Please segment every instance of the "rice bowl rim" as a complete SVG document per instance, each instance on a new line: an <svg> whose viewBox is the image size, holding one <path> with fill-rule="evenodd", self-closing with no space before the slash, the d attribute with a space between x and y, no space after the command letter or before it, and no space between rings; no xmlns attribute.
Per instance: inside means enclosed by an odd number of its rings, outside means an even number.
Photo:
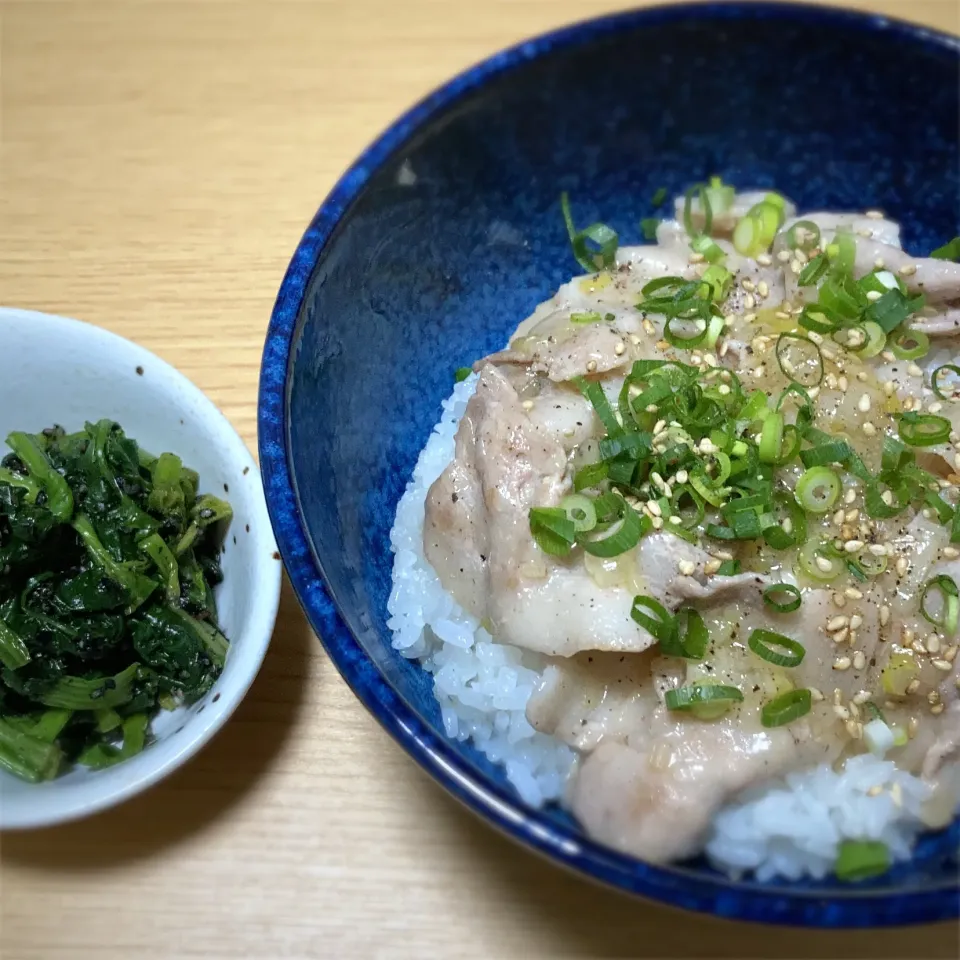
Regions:
<svg viewBox="0 0 960 960"><path fill-rule="evenodd" d="M815 22L825 29L841 25L869 32L894 33L902 42L960 53L960 40L947 34L878 15L799 4L736 2L646 8L600 17L546 33L498 53L454 77L402 115L366 149L335 185L303 234L285 274L273 310L263 352L258 399L259 454L269 513L283 560L302 607L335 666L362 703L423 769L460 801L510 837L586 877L670 905L740 920L819 927L868 927L926 923L956 918L960 912L957 882L888 892L862 888L826 892L708 875L680 866L655 866L615 852L523 806L511 791L484 779L456 746L426 723L396 692L347 626L325 585L322 561L313 552L300 508L290 461L288 422L288 380L295 357L299 318L312 275L335 230L374 173L391 161L417 131L493 78L557 50L586 44L622 30L699 18L704 13L730 21L761 18ZM951 838L960 840L960 819L950 828Z"/></svg>

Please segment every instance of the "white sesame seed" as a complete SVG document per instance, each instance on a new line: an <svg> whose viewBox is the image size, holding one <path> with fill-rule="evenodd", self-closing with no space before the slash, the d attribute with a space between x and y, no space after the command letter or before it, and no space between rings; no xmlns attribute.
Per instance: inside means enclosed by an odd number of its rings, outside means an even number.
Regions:
<svg viewBox="0 0 960 960"><path fill-rule="evenodd" d="M749 311L754 309L756 305L756 299L749 293L744 296L743 303L744 308Z"/></svg>
<svg viewBox="0 0 960 960"><path fill-rule="evenodd" d="M838 386L841 392L846 393L848 389L849 385L847 377L845 375L841 375L838 379Z"/></svg>
<svg viewBox="0 0 960 960"><path fill-rule="evenodd" d="M846 491L844 496L844 500L846 504L851 504L855 501L856 497L856 493L855 489L851 488Z"/></svg>
<svg viewBox="0 0 960 960"><path fill-rule="evenodd" d="M869 239L873 237L873 231L865 228L860 228L856 231L859 236Z"/></svg>
<svg viewBox="0 0 960 960"><path fill-rule="evenodd" d="M911 629L905 627L902 631L902 641L904 645L910 645L914 641L915 637L915 632Z"/></svg>
<svg viewBox="0 0 960 960"><path fill-rule="evenodd" d="M824 557L818 556L816 559L816 564L819 570L825 573L832 572L834 568L832 562Z"/></svg>
<svg viewBox="0 0 960 960"><path fill-rule="evenodd" d="M864 546L864 542L859 540L849 540L844 543L844 550L849 553L858 553Z"/></svg>
<svg viewBox="0 0 960 960"><path fill-rule="evenodd" d="M715 551L715 556L722 560L729 561L733 560L733 555L730 551L721 549Z"/></svg>
<svg viewBox="0 0 960 960"><path fill-rule="evenodd" d="M855 630L859 629L863 623L863 617L859 614L853 614L850 619L850 627Z"/></svg>
<svg viewBox="0 0 960 960"><path fill-rule="evenodd" d="M649 335L655 334L655 327L653 323L647 318L642 319L642 326L645 332Z"/></svg>
<svg viewBox="0 0 960 960"><path fill-rule="evenodd" d="M522 402L522 408L528 411L534 408L534 402L531 400L526 400Z"/></svg>
<svg viewBox="0 0 960 960"><path fill-rule="evenodd" d="M934 635L928 638L926 642L926 649L929 653L934 654L938 653L940 649L940 639Z"/></svg>
<svg viewBox="0 0 960 960"><path fill-rule="evenodd" d="M695 571L696 567L692 561L686 560L678 562L678 569L681 574L688 576L692 575Z"/></svg>
<svg viewBox="0 0 960 960"><path fill-rule="evenodd" d="M768 266L772 265L772 260L769 255L765 253L761 253L756 259L757 263L762 266Z"/></svg>
<svg viewBox="0 0 960 960"><path fill-rule="evenodd" d="M850 638L850 630L846 627L844 627L832 634L833 641L838 644L842 644Z"/></svg>
<svg viewBox="0 0 960 960"><path fill-rule="evenodd" d="M866 659L865 654L861 651L856 651L853 660L853 665L856 670L863 670L866 665Z"/></svg>
<svg viewBox="0 0 960 960"><path fill-rule="evenodd" d="M757 315L754 313L746 313L743 318L745 322L749 323L753 323L757 321ZM769 343L769 338L764 338L765 342Z"/></svg>
<svg viewBox="0 0 960 960"><path fill-rule="evenodd" d="M879 618L881 626L885 626L888 622L890 617L890 609L887 605L882 605L879 610Z"/></svg>
<svg viewBox="0 0 960 960"><path fill-rule="evenodd" d="M861 720L861 712L857 703L855 699L850 701L849 708L851 714L854 719Z"/></svg>
<svg viewBox="0 0 960 960"><path fill-rule="evenodd" d="M678 515L674 515L669 518L668 522L675 525L679 525L682 521L681 517L677 516Z"/></svg>
<svg viewBox="0 0 960 960"><path fill-rule="evenodd" d="M928 692L927 697L928 702L932 705L940 702L940 693L936 690L932 690Z"/></svg>
<svg viewBox="0 0 960 960"><path fill-rule="evenodd" d="M867 548L869 552L875 556L886 556L888 553L888 547L884 544L870 544Z"/></svg>
<svg viewBox="0 0 960 960"><path fill-rule="evenodd" d="M721 561L717 559L713 559L704 564L704 572L709 575L717 572L721 565Z"/></svg>
<svg viewBox="0 0 960 960"><path fill-rule="evenodd" d="M688 474L686 470L679 470L676 474L675 478L677 483L683 484L688 481Z"/></svg>
<svg viewBox="0 0 960 960"><path fill-rule="evenodd" d="M947 660L948 662L953 663L960 648L956 645L951 645L944 653L943 659Z"/></svg>
<svg viewBox="0 0 960 960"><path fill-rule="evenodd" d="M756 286L750 279L744 279L741 284L742 288L750 292L756 291Z"/></svg>
<svg viewBox="0 0 960 960"><path fill-rule="evenodd" d="M847 510L845 516L845 520L849 523L853 523L858 519L859 515L859 510L855 508Z"/></svg>
<svg viewBox="0 0 960 960"><path fill-rule="evenodd" d="M874 302L880 299L882 295L879 291L871 290L866 293L866 297L869 301Z"/></svg>
<svg viewBox="0 0 960 960"><path fill-rule="evenodd" d="M869 691L861 690L853 697L853 704L861 705L867 702L871 699L871 695Z"/></svg>
<svg viewBox="0 0 960 960"><path fill-rule="evenodd" d="M914 264L908 264L899 268L898 272L900 275L905 277L914 275L917 271L917 266Z"/></svg>
<svg viewBox="0 0 960 960"><path fill-rule="evenodd" d="M808 256L803 250L797 249L794 253L795 258L802 264L808 263Z"/></svg>
<svg viewBox="0 0 960 960"><path fill-rule="evenodd" d="M757 291L761 297L766 298L769 294L769 287L766 281L761 280L757 286Z"/></svg>
<svg viewBox="0 0 960 960"><path fill-rule="evenodd" d="M838 593L834 593L832 596L832 603L839 608L845 607L846 603L846 599L842 594Z"/></svg>
<svg viewBox="0 0 960 960"><path fill-rule="evenodd" d="M867 796L871 797L875 797L881 794L884 790L883 785L875 784L869 788L866 792Z"/></svg>
<svg viewBox="0 0 960 960"><path fill-rule="evenodd" d="M920 683L919 679L913 678L907 685L905 689L907 694L911 695L915 693L919 689Z"/></svg>
<svg viewBox="0 0 960 960"><path fill-rule="evenodd" d="M915 363L911 362L907 368L907 373L914 377L922 377L923 373L922 369Z"/></svg>
<svg viewBox="0 0 960 960"><path fill-rule="evenodd" d="M843 523L844 513L843 509L841 508L833 515L832 520L835 525L839 525Z"/></svg>
<svg viewBox="0 0 960 960"><path fill-rule="evenodd" d="M905 576L908 569L908 562L905 557L899 557L895 564L895 569L898 576L901 577Z"/></svg>
<svg viewBox="0 0 960 960"><path fill-rule="evenodd" d="M928 410L930 413L937 414L943 409L943 405L938 401L928 405Z"/></svg>
<svg viewBox="0 0 960 960"><path fill-rule="evenodd" d="M790 269L792 273L799 275L802 270L802 264L800 260L795 258L790 263Z"/></svg>
<svg viewBox="0 0 960 960"><path fill-rule="evenodd" d="M833 664L833 669L840 671L846 671L851 665L851 659L845 656L843 657L836 658Z"/></svg>
<svg viewBox="0 0 960 960"><path fill-rule="evenodd" d="M889 490L884 490L881 494L881 498L883 502L887 504L888 506L892 506L894 502L893 492Z"/></svg>
<svg viewBox="0 0 960 960"><path fill-rule="evenodd" d="M874 266L876 269L881 270L885 268L885 261L879 257L874 260Z"/></svg>
<svg viewBox="0 0 960 960"><path fill-rule="evenodd" d="M895 383L891 380L886 380L883 384L884 393L888 396L893 396L895 392L896 388Z"/></svg>
<svg viewBox="0 0 960 960"><path fill-rule="evenodd" d="M702 253L694 252L689 255L689 262L693 264L702 262L705 260L705 256Z"/></svg>
<svg viewBox="0 0 960 960"><path fill-rule="evenodd" d="M866 382L868 379L867 373L862 370L857 373L857 380L861 382Z"/></svg>
<svg viewBox="0 0 960 960"><path fill-rule="evenodd" d="M646 505L647 508L653 516L662 516L662 511L660 506L658 502L654 500L649 500Z"/></svg>
<svg viewBox="0 0 960 960"><path fill-rule="evenodd" d="M586 368L588 372L595 372L597 368L597 363L595 360L591 360L586 363Z"/></svg>
<svg viewBox="0 0 960 960"><path fill-rule="evenodd" d="M871 408L871 401L870 397L867 393L863 393L858 401L858 409L862 412L867 413Z"/></svg>
<svg viewBox="0 0 960 960"><path fill-rule="evenodd" d="M833 705L833 713L840 719L845 721L850 719L851 715L849 709L842 705Z"/></svg>
<svg viewBox="0 0 960 960"><path fill-rule="evenodd" d="M866 211L865 216L869 219L878 220L883 219L883 213L874 209Z"/></svg>
<svg viewBox="0 0 960 960"><path fill-rule="evenodd" d="M663 526L663 519L660 517L653 517L651 521L654 529L661 529Z"/></svg>
<svg viewBox="0 0 960 960"><path fill-rule="evenodd" d="M919 719L915 717L911 717L908 722L907 733L909 739L914 739L919 729Z"/></svg>
<svg viewBox="0 0 960 960"><path fill-rule="evenodd" d="M859 600L863 598L863 595L861 591L853 587L847 587L844 592L845 596L850 599Z"/></svg>
<svg viewBox="0 0 960 960"><path fill-rule="evenodd" d="M811 695L811 699L815 702L821 702L824 700L824 696L822 692L817 688L812 686L808 688Z"/></svg>
<svg viewBox="0 0 960 960"><path fill-rule="evenodd" d="M849 618L841 615L842 616L835 616L828 621L826 627L827 632L834 632L845 626L849 626Z"/></svg>
<svg viewBox="0 0 960 960"><path fill-rule="evenodd" d="M838 687L834 689L833 694L833 700L834 704L841 704L843 700L843 693L842 689Z"/></svg>
<svg viewBox="0 0 960 960"><path fill-rule="evenodd" d="M953 547L947 547L943 548L942 552L944 557L948 559L955 559L960 557L960 551Z"/></svg>
<svg viewBox="0 0 960 960"><path fill-rule="evenodd" d="M876 433L876 428L872 422L868 421L863 424L861 428L863 433L868 436L874 436Z"/></svg>
<svg viewBox="0 0 960 960"><path fill-rule="evenodd" d="M853 739L862 739L863 725L852 719L847 721L845 725L848 733Z"/></svg>
<svg viewBox="0 0 960 960"><path fill-rule="evenodd" d="M620 342L615 346L614 351L617 356L620 356L624 354L626 350L626 345L622 342Z"/></svg>
<svg viewBox="0 0 960 960"><path fill-rule="evenodd" d="M791 255L789 251L781 250L777 255L777 259L782 263L786 263L791 259Z"/></svg>
<svg viewBox="0 0 960 960"><path fill-rule="evenodd" d="M933 659L931 662L935 668L943 672L950 672L953 668L951 663L944 659Z"/></svg>

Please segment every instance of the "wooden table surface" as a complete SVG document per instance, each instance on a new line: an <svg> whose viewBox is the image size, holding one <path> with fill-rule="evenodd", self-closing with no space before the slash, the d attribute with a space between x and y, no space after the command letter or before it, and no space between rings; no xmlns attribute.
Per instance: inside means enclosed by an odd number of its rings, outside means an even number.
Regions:
<svg viewBox="0 0 960 960"><path fill-rule="evenodd" d="M0 2L0 303L81 317L131 338L173 363L209 394L254 448L257 375L262 338L285 265L308 219L344 167L397 113L454 72L525 35L619 6L599 0L378 0L240 3L86 2ZM112 811L70 826L2 837L0 956L5 960L214 958L624 956L659 957L954 957L960 952L953 926L860 934L785 933L679 914L598 889L515 847L458 806L413 765L354 699L323 653L287 587L271 651L249 696L215 742L164 784ZM957 0L872 2L863 5L957 32L960 16Z"/></svg>

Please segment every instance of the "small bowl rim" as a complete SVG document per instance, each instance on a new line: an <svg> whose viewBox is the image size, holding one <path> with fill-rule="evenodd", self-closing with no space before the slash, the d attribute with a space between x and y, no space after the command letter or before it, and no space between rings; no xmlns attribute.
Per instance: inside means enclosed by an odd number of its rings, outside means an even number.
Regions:
<svg viewBox="0 0 960 960"><path fill-rule="evenodd" d="M376 171L392 160L416 131L493 78L557 49L584 44L623 30L708 16L731 21L753 18L818 21L823 27L842 26L897 34L905 42L960 54L960 37L879 14L810 4L736 1L643 7L580 21L523 41L465 69L419 101L379 134L334 185L300 239L278 291L264 345L258 399L259 455L270 516L290 580L311 624L342 677L371 714L439 785L501 832L583 877L672 906L739 920L812 927L859 928L928 923L956 918L960 912L956 884L892 892L853 888L842 895L692 874L681 867L656 866L618 852L541 819L509 792L479 778L453 744L427 726L391 686L352 633L325 584L322 561L314 553L301 514L289 459L287 409L289 371L292 367L299 315L315 268L341 220ZM374 666L373 672L361 669L361 662Z"/></svg>
<svg viewBox="0 0 960 960"><path fill-rule="evenodd" d="M256 562L258 592L248 624L262 624L264 629L259 637L248 626L243 635L249 644L247 669L233 674L230 688L212 688L219 696L207 704L205 710L187 719L179 736L178 749L136 777L127 779L93 797L79 797L66 800L48 815L27 814L11 820L0 795L0 829L7 831L34 829L77 820L112 807L154 785L192 758L226 723L248 691L261 667L272 637L278 611L283 567L269 556L276 548L263 489L259 486L248 494L256 510L261 539L267 548L259 553L265 558ZM125 363L156 371L182 391L194 407L204 411L205 434L222 436L229 445L231 460L239 470L246 468L256 477L260 471L248 448L233 426L212 400L181 372L146 348L109 330L78 319L13 307L0 306L0 328L6 320L26 321L55 335L57 329L81 330L93 347L92 357L121 352ZM57 780L38 785L42 789L56 790ZM113 770L122 771L124 764L118 764ZM149 747L144 753L145 760L150 754Z"/></svg>

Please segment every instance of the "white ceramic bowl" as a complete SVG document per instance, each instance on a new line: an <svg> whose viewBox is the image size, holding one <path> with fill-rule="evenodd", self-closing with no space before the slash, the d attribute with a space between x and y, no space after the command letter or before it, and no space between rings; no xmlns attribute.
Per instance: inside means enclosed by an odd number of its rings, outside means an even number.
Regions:
<svg viewBox="0 0 960 960"><path fill-rule="evenodd" d="M276 617L282 572L265 504L258 468L239 436L210 400L174 369L144 349L113 334L81 322L29 311L0 308L0 445L11 430L38 431L57 422L70 431L81 428L85 420L114 419L145 448L156 453L172 451L200 473L200 490L228 498L234 511L223 558L224 581L216 592L219 616L230 645L224 670L211 691L194 705L158 714L151 727L155 740L139 756L98 772L76 767L48 782L30 785L0 770L0 828L34 827L72 819L109 807L160 780L198 751L227 720L252 683L268 647Z"/></svg>

